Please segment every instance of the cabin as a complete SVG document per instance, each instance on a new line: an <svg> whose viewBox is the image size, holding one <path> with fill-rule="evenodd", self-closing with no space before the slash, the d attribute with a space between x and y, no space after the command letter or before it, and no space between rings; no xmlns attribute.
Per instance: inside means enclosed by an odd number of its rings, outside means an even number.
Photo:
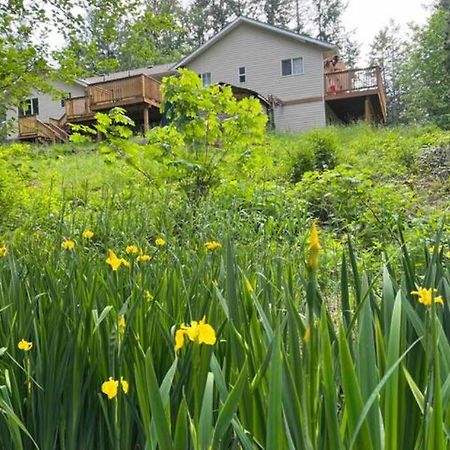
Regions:
<svg viewBox="0 0 450 450"><path fill-rule="evenodd" d="M106 112L114 107L121 106L135 122L138 131L145 132L152 126L161 123L162 115L160 109L162 102L161 81L164 76L176 76L178 68L185 67L198 73L204 86L215 83L231 86L236 97L251 96L259 99L269 117L271 125L275 129L288 132L300 132L334 123L348 123L359 120L383 123L386 117L386 98L380 68L347 69L339 60L336 47L332 44L244 17L239 17L194 51L176 63L148 67L93 77L78 81L71 86L54 86L66 93L63 98L50 101L48 94L38 94L27 100L26 110L13 112L18 116L18 129L15 137L24 140L63 142L67 140L71 124L92 124L96 112Z"/></svg>

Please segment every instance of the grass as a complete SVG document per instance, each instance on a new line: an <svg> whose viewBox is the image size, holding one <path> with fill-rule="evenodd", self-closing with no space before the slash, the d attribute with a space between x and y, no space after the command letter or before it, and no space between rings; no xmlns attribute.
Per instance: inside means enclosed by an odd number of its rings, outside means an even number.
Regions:
<svg viewBox="0 0 450 450"><path fill-rule="evenodd" d="M30 148L19 169L7 163L8 174L20 174L20 189L12 192L6 182L0 197L15 200L5 204L0 247L0 289L0 448L5 449L268 449L450 449L448 429L450 392L450 270L448 231L438 205L419 205L428 193L417 187L408 201L394 191L408 188L409 178L420 177L415 159L423 145L447 145L449 136L432 128L381 130L360 126L322 132L335 143L336 168L304 177L296 184L290 180L294 158L317 144L317 135L269 136L269 144L253 150L244 162L235 155L215 173L219 180L202 198L191 200L182 181L160 171L159 183L149 184L123 162L107 163L94 149ZM203 318L215 331L215 344L200 344L185 337L183 349L175 351L175 331ZM316 211L327 211L326 220L319 220L320 264L314 267L309 230ZM421 304L411 292L421 287L436 288L444 303ZM109 249L130 263L115 270L106 262ZM118 381L117 395L110 399L102 392L102 384L111 378ZM128 245L136 245L152 259L143 263L125 250ZM29 352L17 348L22 338L33 344ZM72 251L61 246L68 238L76 242ZM215 240L222 246L210 251L204 245ZM89 240L81 235L87 228L95 233ZM122 390L120 380L128 382L128 392ZM164 238L165 245L157 246L157 238Z"/></svg>

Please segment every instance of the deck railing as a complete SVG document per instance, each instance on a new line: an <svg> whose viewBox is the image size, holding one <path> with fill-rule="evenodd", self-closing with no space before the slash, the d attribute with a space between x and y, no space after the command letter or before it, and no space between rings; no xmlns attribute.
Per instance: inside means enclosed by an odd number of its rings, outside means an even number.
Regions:
<svg viewBox="0 0 450 450"><path fill-rule="evenodd" d="M68 119L75 117L80 117L85 116L91 114L89 96L83 97L73 97L65 100L65 105L66 115Z"/></svg>
<svg viewBox="0 0 450 450"><path fill-rule="evenodd" d="M342 71L326 73L325 76L325 95L332 95L340 93L349 92L362 91L374 89L383 89L380 68L375 66L362 69L353 69Z"/></svg>
<svg viewBox="0 0 450 450"><path fill-rule="evenodd" d="M143 102L147 100L153 100L157 102L161 102L160 82L145 75L138 75L121 79L98 83L87 88L87 94L90 98L90 104L92 109L100 109L104 107L114 106L114 103L120 103L122 104Z"/></svg>

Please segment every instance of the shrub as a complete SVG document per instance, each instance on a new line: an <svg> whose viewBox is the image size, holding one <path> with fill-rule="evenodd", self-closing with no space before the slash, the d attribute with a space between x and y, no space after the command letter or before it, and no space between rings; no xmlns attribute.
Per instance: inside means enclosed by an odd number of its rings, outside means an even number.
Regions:
<svg viewBox="0 0 450 450"><path fill-rule="evenodd" d="M336 165L336 155L338 148L338 142L333 130L316 130L307 134L306 138L301 147L293 158L293 162L291 176L292 181L296 182L300 181L304 173L315 170L320 171L333 169Z"/></svg>

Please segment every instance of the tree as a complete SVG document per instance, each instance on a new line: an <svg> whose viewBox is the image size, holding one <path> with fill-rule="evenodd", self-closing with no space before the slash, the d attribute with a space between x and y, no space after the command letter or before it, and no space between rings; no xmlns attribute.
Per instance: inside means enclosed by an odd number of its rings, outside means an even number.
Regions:
<svg viewBox="0 0 450 450"><path fill-rule="evenodd" d="M449 9L440 7L434 12L425 26L416 28L411 41L406 48L406 53L408 57L401 66L400 82L403 89L402 98L405 103L405 109L402 115L404 119L411 121L431 121L442 127L450 129L450 79L447 65L448 57L448 52L446 48L449 14Z"/></svg>
<svg viewBox="0 0 450 450"><path fill-rule="evenodd" d="M341 58L344 63L345 63L347 67L351 68L355 68L358 62L360 54L360 48L358 42L354 40L347 34L345 37L343 37L339 45Z"/></svg>
<svg viewBox="0 0 450 450"><path fill-rule="evenodd" d="M294 16L294 5L292 0L265 0L263 6L263 10L266 22L270 24L283 27L287 27L289 23L293 20Z"/></svg>
<svg viewBox="0 0 450 450"><path fill-rule="evenodd" d="M316 38L324 40L339 45L342 41L345 35L342 23L342 15L347 7L342 0L312 0L311 3L312 21L316 31Z"/></svg>
<svg viewBox="0 0 450 450"><path fill-rule="evenodd" d="M210 16L211 6L211 0L193 0L189 7L186 17L186 22L185 26L190 30L189 35L192 46L200 46L207 40L210 35L212 27L211 14Z"/></svg>
<svg viewBox="0 0 450 450"><path fill-rule="evenodd" d="M63 49L54 53L54 57L59 63L64 72L73 73L81 75L108 73L112 71L136 68L142 66L176 59L180 56L182 44L181 40L176 39L175 33L182 32L180 24L169 11L175 11L176 2L162 4L154 1L149 5L145 0L82 0L82 4L87 12L76 29L72 27L63 31L67 43ZM151 10L155 8L156 13Z"/></svg>
<svg viewBox="0 0 450 450"><path fill-rule="evenodd" d="M388 122L393 123L398 122L402 107L401 100L401 94L399 74L401 64L405 54L404 43L400 37L400 26L391 20L388 26L381 29L376 35L371 45L369 56L369 64L380 66L387 97L387 104Z"/></svg>
<svg viewBox="0 0 450 450"><path fill-rule="evenodd" d="M48 32L49 19L42 7L34 2L28 3L17 0L11 0L0 4L0 117L4 117L8 109L13 106L19 106L30 94L33 88L48 92L52 91L52 86L47 82L48 78L54 76L54 71L47 62L48 48L45 42L45 37ZM5 122L1 123L0 128L4 128Z"/></svg>

